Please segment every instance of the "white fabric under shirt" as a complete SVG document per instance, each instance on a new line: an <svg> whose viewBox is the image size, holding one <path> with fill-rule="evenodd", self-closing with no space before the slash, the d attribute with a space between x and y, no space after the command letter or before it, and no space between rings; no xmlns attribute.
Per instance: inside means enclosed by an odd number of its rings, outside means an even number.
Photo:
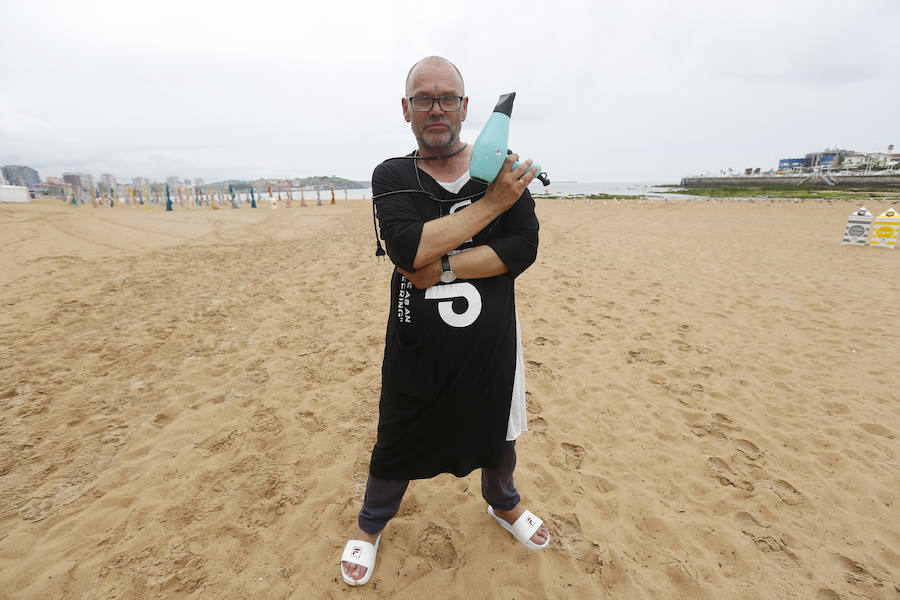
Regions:
<svg viewBox="0 0 900 600"><path fill-rule="evenodd" d="M437 181L438 184L451 193L458 194L464 185L470 180L470 175L468 170L459 178L453 182L443 182Z"/></svg>
<svg viewBox="0 0 900 600"><path fill-rule="evenodd" d="M527 430L526 400L523 353L519 320L516 311L516 362L506 440L511 441L516 440L521 433ZM438 184L451 193L457 194L470 179L468 170L457 180L449 183L437 181Z"/></svg>

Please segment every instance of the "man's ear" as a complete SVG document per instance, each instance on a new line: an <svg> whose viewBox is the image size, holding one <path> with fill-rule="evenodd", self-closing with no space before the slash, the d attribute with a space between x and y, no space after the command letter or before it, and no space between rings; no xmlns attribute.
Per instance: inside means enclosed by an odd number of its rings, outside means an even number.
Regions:
<svg viewBox="0 0 900 600"><path fill-rule="evenodd" d="M411 122L411 115L409 114L410 108L408 99L404 97L401 99L401 103L403 111L404 118L406 122Z"/></svg>
<svg viewBox="0 0 900 600"><path fill-rule="evenodd" d="M462 112L461 117L461 121L465 121L467 116L468 98L469 97L465 96L463 98L461 110Z"/></svg>

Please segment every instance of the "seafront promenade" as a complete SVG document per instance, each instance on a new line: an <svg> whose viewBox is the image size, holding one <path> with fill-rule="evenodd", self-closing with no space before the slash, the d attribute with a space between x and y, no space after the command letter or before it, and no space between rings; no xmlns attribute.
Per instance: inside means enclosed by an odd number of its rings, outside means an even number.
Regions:
<svg viewBox="0 0 900 600"><path fill-rule="evenodd" d="M691 188L714 187L761 187L784 188L809 187L818 188L841 188L861 190L873 190L900 189L900 174L894 175L867 175L863 174L843 175L827 175L799 174L797 175L783 175L761 176L754 175L744 176L714 177L684 177L681 181L681 186Z"/></svg>

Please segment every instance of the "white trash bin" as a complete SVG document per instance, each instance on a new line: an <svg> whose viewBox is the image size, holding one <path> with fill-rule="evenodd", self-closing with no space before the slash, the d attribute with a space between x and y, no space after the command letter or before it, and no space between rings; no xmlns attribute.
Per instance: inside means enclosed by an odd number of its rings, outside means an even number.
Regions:
<svg viewBox="0 0 900 600"><path fill-rule="evenodd" d="M865 246L868 242L873 216L865 207L861 207L849 216L843 237L842 244L860 245Z"/></svg>

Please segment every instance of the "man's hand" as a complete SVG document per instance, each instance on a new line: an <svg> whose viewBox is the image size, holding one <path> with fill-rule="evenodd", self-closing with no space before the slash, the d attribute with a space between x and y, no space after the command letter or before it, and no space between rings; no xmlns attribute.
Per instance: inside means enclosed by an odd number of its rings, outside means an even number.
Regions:
<svg viewBox="0 0 900 600"><path fill-rule="evenodd" d="M410 272L398 267L398 271L403 275L418 289L425 289L434 285L440 281L440 277L442 270L441 260L439 259L418 269L414 272Z"/></svg>
<svg viewBox="0 0 900 600"><path fill-rule="evenodd" d="M533 161L529 159L520 164L514 171L511 167L519 157L516 153L507 156L495 180L490 184L482 201L486 202L502 212L513 206L536 175L536 169L532 169Z"/></svg>

